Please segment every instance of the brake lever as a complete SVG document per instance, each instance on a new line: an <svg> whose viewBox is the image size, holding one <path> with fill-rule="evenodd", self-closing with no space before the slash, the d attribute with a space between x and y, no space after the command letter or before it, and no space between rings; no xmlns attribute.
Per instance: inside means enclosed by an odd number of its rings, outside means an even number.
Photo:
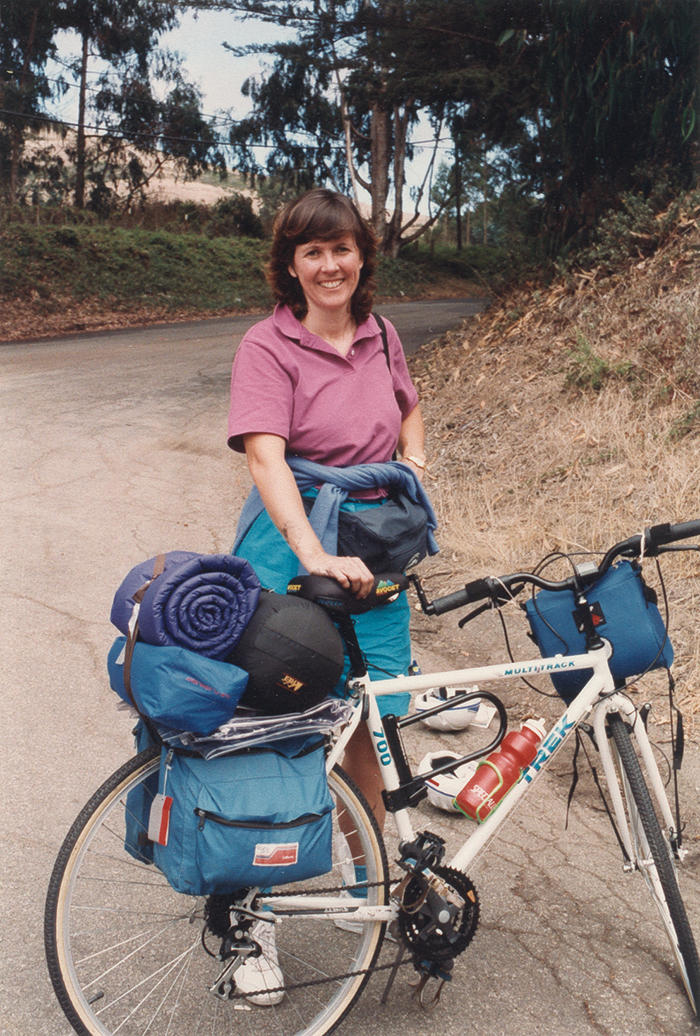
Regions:
<svg viewBox="0 0 700 1036"><path fill-rule="evenodd" d="M462 629L467 623L481 614L485 611L492 610L510 602L524 589L526 583L521 583L507 590L504 588L493 595L489 600L460 619L457 626Z"/></svg>

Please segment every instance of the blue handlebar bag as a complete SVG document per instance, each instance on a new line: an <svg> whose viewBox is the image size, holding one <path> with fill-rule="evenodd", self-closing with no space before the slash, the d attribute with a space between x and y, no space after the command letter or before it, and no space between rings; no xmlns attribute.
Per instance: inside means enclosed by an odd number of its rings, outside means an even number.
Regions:
<svg viewBox="0 0 700 1036"><path fill-rule="evenodd" d="M612 567L585 591L596 629L602 639L608 642L612 651L609 663L615 683L620 686L627 679L653 669L670 667L673 661L673 649L657 605L655 592L645 584L638 564L622 560ZM585 653L585 637L577 623L574 592L542 590L524 604L534 639L543 657L574 655ZM569 705L592 676L590 670L582 669L566 673L549 674L558 693Z"/></svg>

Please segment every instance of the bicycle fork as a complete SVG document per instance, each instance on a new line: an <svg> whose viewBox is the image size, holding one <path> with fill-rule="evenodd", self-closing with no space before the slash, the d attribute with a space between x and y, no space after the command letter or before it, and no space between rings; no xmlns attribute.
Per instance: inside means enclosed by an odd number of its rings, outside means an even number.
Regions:
<svg viewBox="0 0 700 1036"><path fill-rule="evenodd" d="M675 858L682 861L687 851L680 848L675 822L648 736L643 718L636 706L624 695L617 694L608 698L594 709L592 725L611 800L619 834L626 853L626 859L623 869L628 872L636 870L640 862L632 837L621 790L621 783L624 779L624 774L616 769L609 743L608 729L606 724L607 714L618 713L629 727L638 747L654 799L661 813L663 824Z"/></svg>

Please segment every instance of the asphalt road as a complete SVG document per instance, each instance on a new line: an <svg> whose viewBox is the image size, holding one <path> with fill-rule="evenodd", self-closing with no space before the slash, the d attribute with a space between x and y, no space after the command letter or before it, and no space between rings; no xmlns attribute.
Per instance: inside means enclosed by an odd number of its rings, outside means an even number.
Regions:
<svg viewBox="0 0 700 1036"><path fill-rule="evenodd" d="M234 347L249 320L238 318L0 346L2 413L0 488L2 496L2 726L4 737L1 816L3 912L0 924L0 1035L5 1036L69 1036L70 1029L54 999L44 965L42 939L43 904L50 871L65 832L90 794L131 752L131 721L117 710L106 677L106 654L115 634L108 621L113 593L131 566L161 551L180 549L212 553L228 551L249 480L243 461L225 448L228 379ZM432 1026L451 1036L680 1036L697 1032L668 947L638 880L623 878L617 848L604 817L584 800L574 802L568 828L564 830L565 798L557 778L547 775L473 874L482 902L482 925L434 1015L420 1015L401 981L385 1008L378 1003L379 983L374 981L341 1031L364 1036L406 1036ZM410 350L476 311L477 301L381 307L396 323ZM440 814L424 804L420 827L440 828L455 848L468 822ZM697 832L690 832L691 869L683 889L700 933ZM407 743L415 762L435 743L435 736L414 729ZM426 650L422 667L441 663ZM436 740L451 747L448 734Z"/></svg>

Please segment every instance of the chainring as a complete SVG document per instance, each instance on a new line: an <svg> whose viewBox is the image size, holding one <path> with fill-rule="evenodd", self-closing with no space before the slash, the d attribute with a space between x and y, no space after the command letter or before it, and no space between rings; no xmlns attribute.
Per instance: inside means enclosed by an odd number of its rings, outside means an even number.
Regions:
<svg viewBox="0 0 700 1036"><path fill-rule="evenodd" d="M440 880L432 886L423 874L414 875L406 885L398 917L398 924L405 943L409 947L415 958L422 960L443 961L453 958L464 951L471 941L478 925L479 915L479 901L474 885L462 872L448 867L434 866L430 872ZM449 913L449 919L443 920L439 914Z"/></svg>

